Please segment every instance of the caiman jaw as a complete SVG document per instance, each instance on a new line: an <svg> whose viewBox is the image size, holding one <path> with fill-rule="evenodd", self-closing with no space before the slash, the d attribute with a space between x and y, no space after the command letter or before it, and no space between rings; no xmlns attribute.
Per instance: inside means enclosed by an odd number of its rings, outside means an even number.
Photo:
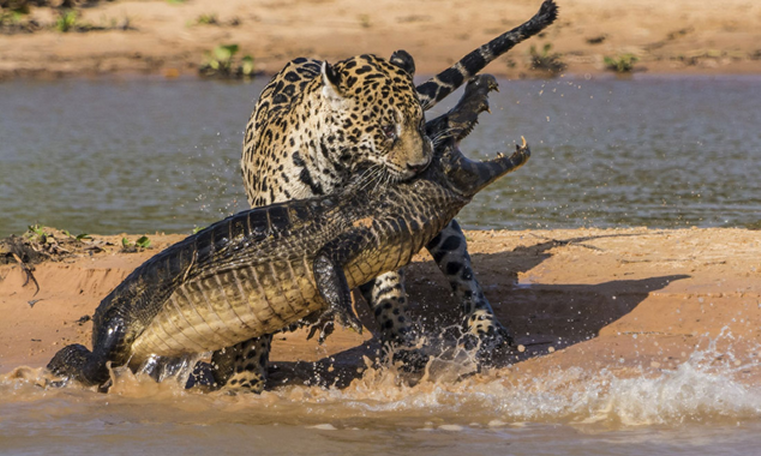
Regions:
<svg viewBox="0 0 761 456"><path fill-rule="evenodd" d="M494 76L488 74L484 74L475 77L470 80L466 86L466 92L457 105L452 110L448 120L450 127L454 132L455 145L458 146L461 141L470 134L478 123L478 118L479 114L485 111L491 113L489 106L488 93L492 91L498 91L498 84ZM460 131L457 132L458 127Z"/></svg>
<svg viewBox="0 0 761 456"><path fill-rule="evenodd" d="M516 151L509 157L499 153L495 159L480 162L471 160L466 157L455 147L451 147L448 153L449 157L445 166L445 172L453 187L465 197L472 197L482 189L506 173L516 170L526 162L530 156L530 150L524 137L522 137L522 145L516 145Z"/></svg>

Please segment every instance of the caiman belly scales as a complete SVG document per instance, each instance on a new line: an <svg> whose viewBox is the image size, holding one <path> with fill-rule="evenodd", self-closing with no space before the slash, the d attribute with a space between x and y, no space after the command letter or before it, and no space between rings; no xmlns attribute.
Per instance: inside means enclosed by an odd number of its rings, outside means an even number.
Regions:
<svg viewBox="0 0 761 456"><path fill-rule="evenodd" d="M365 283L380 274L403 266L455 216L461 205L460 197L437 186L428 186L421 180L412 191L395 188L386 190L387 201L406 202L371 208L362 196L341 200L330 198L277 205L240 213L189 238L152 259L133 274L145 285L135 290L136 298L162 292L149 285L171 282L174 274L182 280L162 303L157 298L140 313L146 328L134 339L131 350L132 362L141 362L151 355L172 356L210 351L261 335L275 332L327 306L318 289L312 265L320 252L339 233L363 233L354 242L368 243L366 247L344 265L343 270L350 289ZM425 202L415 194L426 192Z"/></svg>

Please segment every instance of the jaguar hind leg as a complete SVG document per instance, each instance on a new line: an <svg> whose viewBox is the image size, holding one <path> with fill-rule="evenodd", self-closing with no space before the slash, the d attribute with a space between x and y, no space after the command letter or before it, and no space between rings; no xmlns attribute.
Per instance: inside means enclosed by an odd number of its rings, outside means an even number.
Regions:
<svg viewBox="0 0 761 456"><path fill-rule="evenodd" d="M249 392L258 394L263 391L266 383L267 367L271 345L272 335L266 335L251 339L213 353L212 358L213 377L217 388L239 393Z"/></svg>
<svg viewBox="0 0 761 456"><path fill-rule="evenodd" d="M361 286L360 290L370 309L373 313L379 329L381 341L393 356L392 361L402 361L404 369L413 371L424 367L428 359L428 355L418 348L420 333L419 329L410 315L407 295L405 290L404 269L384 274Z"/></svg>
<svg viewBox="0 0 761 456"><path fill-rule="evenodd" d="M488 355L493 350L502 346L512 344L513 339L511 334L496 318L491 307L474 275L465 237L457 221L453 220L426 246L441 270L445 274L456 297L460 301L466 347L471 348L479 347L479 354ZM468 83L464 93L458 104L444 116L428 123L429 135L434 136L436 132L443 131L455 136L458 142L468 135L476 124L480 113L489 109L488 94L493 90L497 90L497 81L492 75L484 74L472 78Z"/></svg>
<svg viewBox="0 0 761 456"><path fill-rule="evenodd" d="M413 341L415 332L408 311L408 305L404 282L404 274L403 270L386 273L361 286L360 290L374 315L384 342L402 345L407 345Z"/></svg>

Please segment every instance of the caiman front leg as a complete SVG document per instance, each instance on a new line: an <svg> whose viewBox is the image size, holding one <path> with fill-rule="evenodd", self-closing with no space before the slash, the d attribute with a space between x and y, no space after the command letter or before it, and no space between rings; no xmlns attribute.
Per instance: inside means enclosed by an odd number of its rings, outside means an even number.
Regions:
<svg viewBox="0 0 761 456"><path fill-rule="evenodd" d="M343 326L351 328L362 334L362 325L353 310L352 305L351 292L343 268L351 258L358 253L366 242L366 237L360 232L354 230L340 236L331 242L320 251L313 262L313 271L316 284L321 296L328 306L319 319L318 324L334 319Z"/></svg>

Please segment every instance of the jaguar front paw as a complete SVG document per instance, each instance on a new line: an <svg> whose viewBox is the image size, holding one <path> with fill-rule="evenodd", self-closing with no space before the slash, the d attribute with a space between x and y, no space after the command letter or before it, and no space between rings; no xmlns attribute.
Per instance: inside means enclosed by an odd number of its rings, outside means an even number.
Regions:
<svg viewBox="0 0 761 456"><path fill-rule="evenodd" d="M485 363L489 363L497 352L508 349L514 346L514 338L512 332L495 319L492 314L484 313L482 314L476 313L469 318L466 327L466 331L461 342L465 349L471 351L475 351L480 362Z"/></svg>

